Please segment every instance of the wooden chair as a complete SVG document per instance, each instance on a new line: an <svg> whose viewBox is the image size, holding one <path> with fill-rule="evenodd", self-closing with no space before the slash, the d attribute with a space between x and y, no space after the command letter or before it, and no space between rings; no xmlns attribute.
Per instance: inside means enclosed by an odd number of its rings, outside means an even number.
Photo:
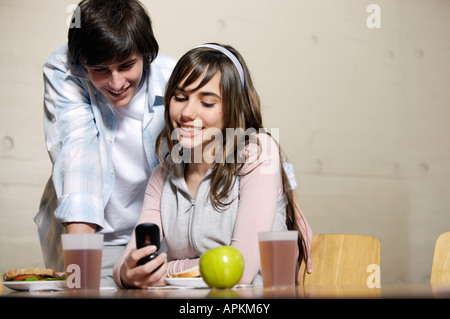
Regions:
<svg viewBox="0 0 450 319"><path fill-rule="evenodd" d="M313 270L311 274L306 274L304 278L304 285L328 286L339 285L362 285L367 286L368 277L377 270L380 277L380 244L377 238L371 236L354 234L321 234L314 235L311 247L311 253L313 266ZM303 263L299 273L300 283L302 282L304 265Z"/></svg>
<svg viewBox="0 0 450 319"><path fill-rule="evenodd" d="M430 283L433 284L450 284L450 231L440 235L436 240L434 253L432 265Z"/></svg>

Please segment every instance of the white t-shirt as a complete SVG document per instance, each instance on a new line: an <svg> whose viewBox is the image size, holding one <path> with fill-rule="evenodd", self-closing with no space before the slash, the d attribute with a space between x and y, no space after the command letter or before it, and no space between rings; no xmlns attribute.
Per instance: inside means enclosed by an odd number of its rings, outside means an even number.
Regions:
<svg viewBox="0 0 450 319"><path fill-rule="evenodd" d="M135 94L129 105L121 107L112 107L117 117L117 129L111 152L115 176L115 184L110 198L105 210L105 228L100 232L104 234L104 241L105 245L126 245L131 231L135 225L141 210L142 203L147 183L151 173L145 153L143 145L142 131L144 108L148 105L147 101L148 97L146 93L147 91L148 82L146 79Z"/></svg>

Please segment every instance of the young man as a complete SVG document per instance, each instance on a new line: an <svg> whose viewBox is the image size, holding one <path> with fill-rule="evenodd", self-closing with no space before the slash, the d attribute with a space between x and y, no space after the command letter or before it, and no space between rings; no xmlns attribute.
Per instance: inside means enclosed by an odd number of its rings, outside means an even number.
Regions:
<svg viewBox="0 0 450 319"><path fill-rule="evenodd" d="M39 227L39 234L46 266L59 271L63 270L63 261L61 252L60 233L65 230L69 233L84 232L100 232L104 234L103 270L101 279L109 277L113 266L128 240L139 215L146 186L151 173L158 162L154 149L156 138L164 124L162 99L166 82L177 60L158 54L158 44L153 34L150 19L144 7L137 0L82 0L79 5L80 28L69 29L68 43L57 50L48 58L43 67L45 88L44 98L46 143L53 165L53 174L45 189L38 214L35 219Z"/></svg>

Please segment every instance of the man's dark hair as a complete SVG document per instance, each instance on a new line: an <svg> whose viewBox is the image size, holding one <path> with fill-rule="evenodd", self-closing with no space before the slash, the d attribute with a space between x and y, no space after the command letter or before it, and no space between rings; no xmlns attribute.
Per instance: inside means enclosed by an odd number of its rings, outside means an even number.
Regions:
<svg viewBox="0 0 450 319"><path fill-rule="evenodd" d="M69 54L74 62L78 60L87 65L98 65L108 63L118 63L122 62L135 52L140 53L143 57L144 67L148 66L157 56L159 47L152 30L151 20L146 10L140 2L136 0L83 0L79 4L76 10L80 11L76 14L80 19L79 27L73 27L69 29L68 36L68 42Z"/></svg>

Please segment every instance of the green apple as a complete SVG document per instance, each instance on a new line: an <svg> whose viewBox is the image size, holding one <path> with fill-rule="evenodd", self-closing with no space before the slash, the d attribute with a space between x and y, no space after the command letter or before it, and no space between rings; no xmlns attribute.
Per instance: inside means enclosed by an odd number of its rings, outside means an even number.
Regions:
<svg viewBox="0 0 450 319"><path fill-rule="evenodd" d="M210 249L202 254L200 260L200 271L203 278L209 287L214 288L230 288L237 284L241 278L244 270L244 260L242 255L237 248L230 246L223 246L211 249Z"/></svg>

